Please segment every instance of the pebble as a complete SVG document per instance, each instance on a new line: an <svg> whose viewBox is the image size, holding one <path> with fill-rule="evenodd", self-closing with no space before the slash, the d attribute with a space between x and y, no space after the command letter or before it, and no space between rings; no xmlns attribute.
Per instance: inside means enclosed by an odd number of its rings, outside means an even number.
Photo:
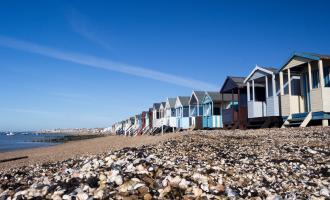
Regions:
<svg viewBox="0 0 330 200"><path fill-rule="evenodd" d="M320 195L326 197L330 197L330 194L328 189L326 188L322 188L320 191Z"/></svg>
<svg viewBox="0 0 330 200"><path fill-rule="evenodd" d="M147 200L156 199L224 199L228 198L257 200L262 199L272 200L291 199L329 199L330 177L329 149L330 133L330 128L315 127L311 128L267 129L240 131L242 130L226 131L222 130L210 131L196 131L158 144L133 148L126 148L116 151L111 151L98 155L88 155L56 163L48 163L41 165L29 166L13 169L8 172L0 172L0 199L77 199L81 200L98 199L143 199Z"/></svg>

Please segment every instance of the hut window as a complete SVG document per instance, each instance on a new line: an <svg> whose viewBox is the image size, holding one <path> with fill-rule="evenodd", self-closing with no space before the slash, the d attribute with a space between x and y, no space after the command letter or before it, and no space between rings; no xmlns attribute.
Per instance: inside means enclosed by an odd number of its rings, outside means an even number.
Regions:
<svg viewBox="0 0 330 200"><path fill-rule="evenodd" d="M175 117L175 115L176 113L174 108L172 108L171 111L171 116L174 117Z"/></svg>
<svg viewBox="0 0 330 200"><path fill-rule="evenodd" d="M199 106L199 114L202 115L203 113L203 106Z"/></svg>
<svg viewBox="0 0 330 200"><path fill-rule="evenodd" d="M314 70L313 72L312 70L312 87L315 88L319 88L319 71L318 70Z"/></svg>
<svg viewBox="0 0 330 200"><path fill-rule="evenodd" d="M330 67L330 66L326 67L324 69L324 77L325 87L330 87L330 69L329 71Z"/></svg>
<svg viewBox="0 0 330 200"><path fill-rule="evenodd" d="M301 94L300 82L300 78L296 77L292 79L291 82L291 95L300 96Z"/></svg>
<svg viewBox="0 0 330 200"><path fill-rule="evenodd" d="M220 115L220 108L219 107L215 107L214 110L213 116L214 115Z"/></svg>
<svg viewBox="0 0 330 200"><path fill-rule="evenodd" d="M189 107L184 107L183 110L183 117L189 117Z"/></svg>

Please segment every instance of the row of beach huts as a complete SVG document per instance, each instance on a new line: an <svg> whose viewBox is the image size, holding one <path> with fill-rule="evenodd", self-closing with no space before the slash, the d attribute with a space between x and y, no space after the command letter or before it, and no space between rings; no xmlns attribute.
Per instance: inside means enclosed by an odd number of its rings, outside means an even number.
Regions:
<svg viewBox="0 0 330 200"><path fill-rule="evenodd" d="M330 56L310 53L293 53L280 69L266 67L256 66L247 77L242 77L228 76L221 87L219 91L193 91L190 96L178 96L174 98L167 98L165 102L154 103L151 108L123 121L113 124L112 128L112 132L118 135L134 136L136 135L164 133L189 129L193 130L204 129L249 129L279 127L303 127L316 125L329 126L330 114Z"/></svg>

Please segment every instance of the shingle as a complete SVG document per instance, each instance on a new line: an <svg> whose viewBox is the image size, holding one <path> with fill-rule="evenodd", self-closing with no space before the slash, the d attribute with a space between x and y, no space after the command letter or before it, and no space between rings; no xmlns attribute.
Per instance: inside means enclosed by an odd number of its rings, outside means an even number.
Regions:
<svg viewBox="0 0 330 200"><path fill-rule="evenodd" d="M198 101L201 101L203 98L205 94L205 91L193 91L193 92L195 95Z"/></svg>
<svg viewBox="0 0 330 200"><path fill-rule="evenodd" d="M189 103L190 97L184 96L178 96L179 100L180 101L182 106L189 106Z"/></svg>
<svg viewBox="0 0 330 200"><path fill-rule="evenodd" d="M165 109L166 102L161 102L161 104Z"/></svg>
<svg viewBox="0 0 330 200"><path fill-rule="evenodd" d="M306 52L302 53L305 54L318 57L322 59L330 59L330 55L321 54L311 53Z"/></svg>
<svg viewBox="0 0 330 200"><path fill-rule="evenodd" d="M168 98L168 100L166 101L168 101L171 108L174 108L175 106L176 98Z"/></svg>
<svg viewBox="0 0 330 200"><path fill-rule="evenodd" d="M153 105L153 109L157 109L156 110L160 108L160 103L154 103Z"/></svg>
<svg viewBox="0 0 330 200"><path fill-rule="evenodd" d="M223 101L231 101L232 99L232 94L221 94L220 92L206 92L206 95L209 95L213 102L220 102L222 101L222 97L223 99ZM234 100L237 100L237 94L234 94ZM221 96L223 95L223 97Z"/></svg>

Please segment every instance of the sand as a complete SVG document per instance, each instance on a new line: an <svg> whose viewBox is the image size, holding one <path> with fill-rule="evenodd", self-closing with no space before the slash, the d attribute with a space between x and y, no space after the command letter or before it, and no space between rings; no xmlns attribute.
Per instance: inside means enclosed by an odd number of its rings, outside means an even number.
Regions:
<svg viewBox="0 0 330 200"><path fill-rule="evenodd" d="M15 168L28 165L40 164L48 162L53 162L60 161L85 155L94 154L98 154L103 153L110 150L116 150L121 149L125 147L138 147L144 145L156 144L163 141L185 134L186 133L172 133L156 136L145 136L133 137L113 136L109 136L91 139L77 141L73 141L66 143L54 146L13 151L9 152L0 153L0 160L5 159L24 156L28 156L28 158L19 160L0 163L0 171L4 171Z"/></svg>

